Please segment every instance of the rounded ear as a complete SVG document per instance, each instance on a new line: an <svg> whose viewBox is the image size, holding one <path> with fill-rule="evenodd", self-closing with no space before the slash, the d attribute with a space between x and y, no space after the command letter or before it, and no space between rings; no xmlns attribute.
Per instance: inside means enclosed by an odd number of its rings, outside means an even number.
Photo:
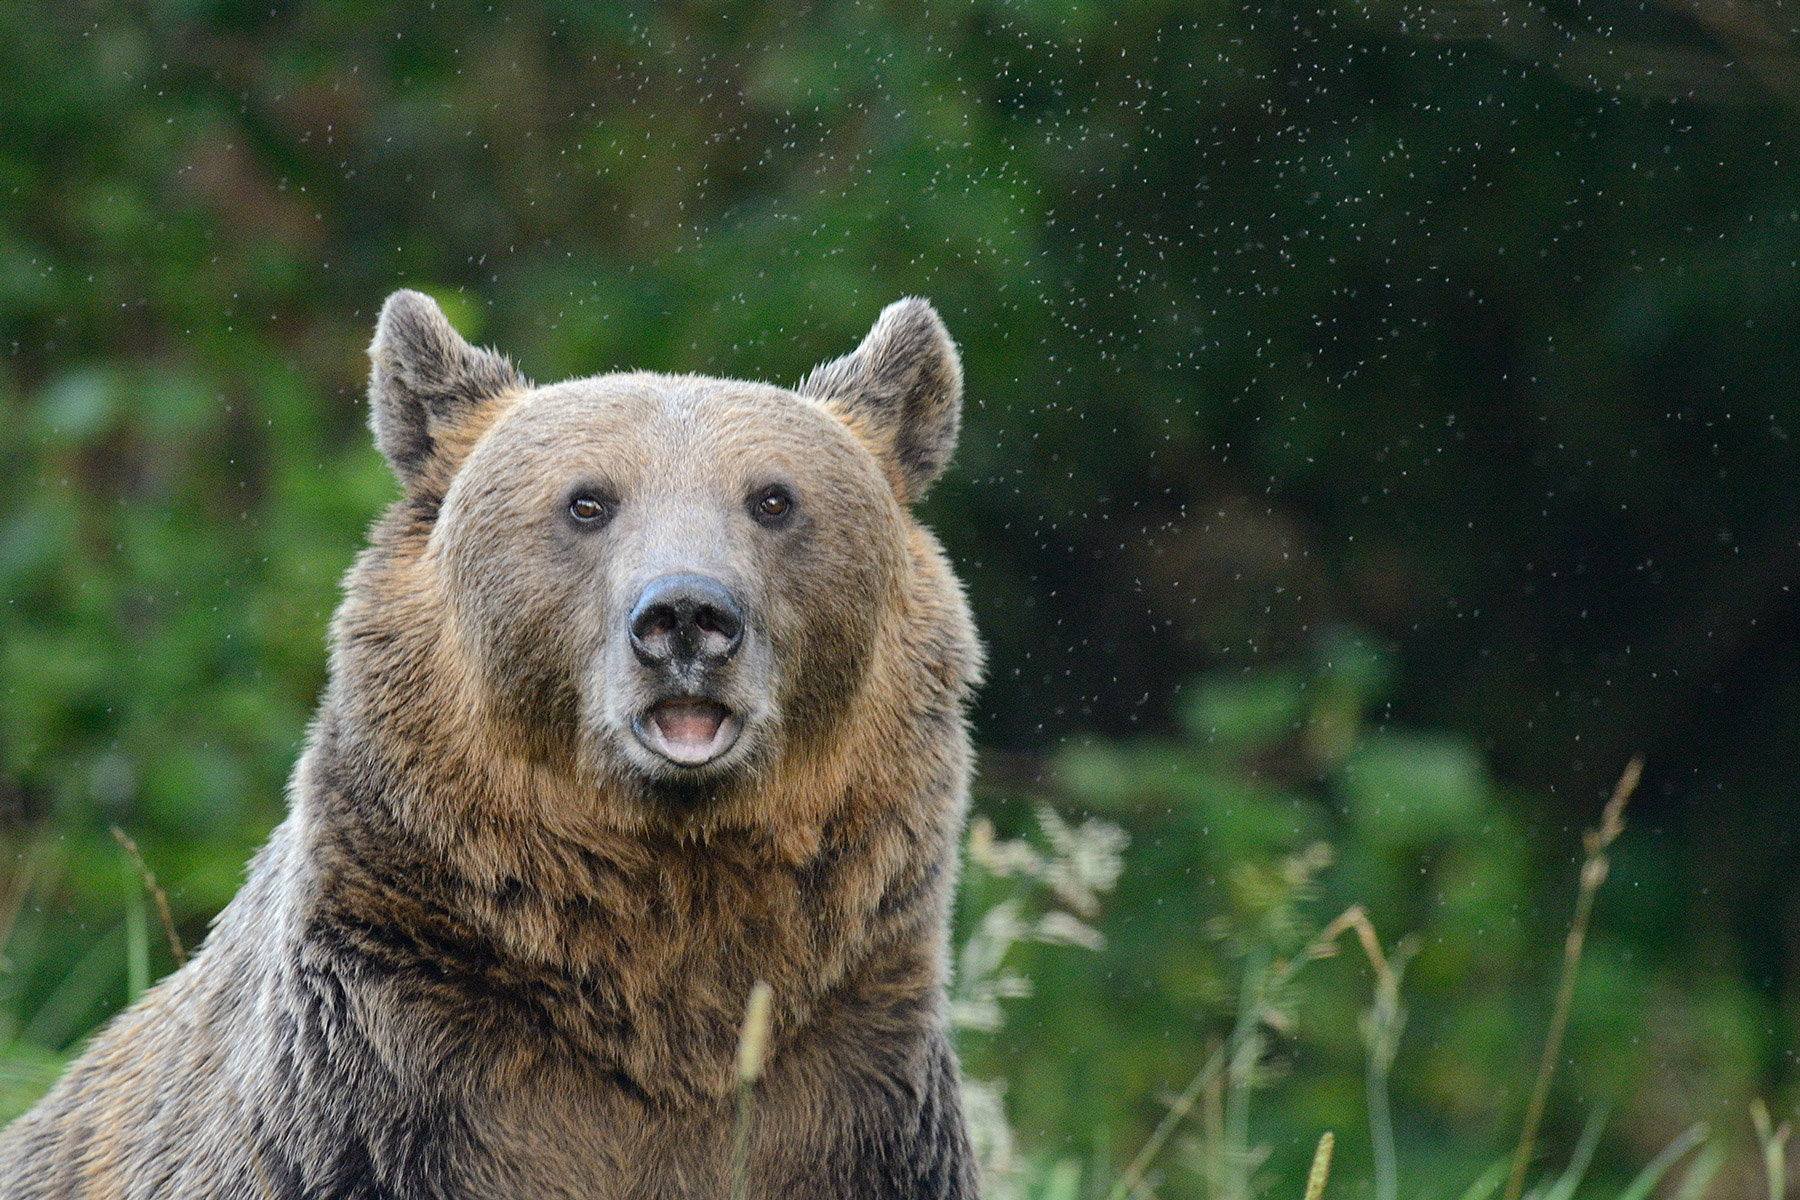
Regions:
<svg viewBox="0 0 1800 1200"><path fill-rule="evenodd" d="M885 307L857 350L813 370L796 390L823 401L864 437L884 465L902 503L917 502L946 467L954 451L959 428L963 382L959 352L934 308L922 298L908 297Z"/></svg>
<svg viewBox="0 0 1800 1200"><path fill-rule="evenodd" d="M378 448L408 489L420 483L429 473L445 435L478 414L486 401L529 386L506 358L491 351L473 347L458 334L432 298L411 289L394 292L383 305L371 346L370 423Z"/></svg>

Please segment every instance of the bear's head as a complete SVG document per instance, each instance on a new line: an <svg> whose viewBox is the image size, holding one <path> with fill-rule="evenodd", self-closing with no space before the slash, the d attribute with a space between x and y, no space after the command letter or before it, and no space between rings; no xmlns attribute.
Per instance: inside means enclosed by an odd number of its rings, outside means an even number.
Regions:
<svg viewBox="0 0 1800 1200"><path fill-rule="evenodd" d="M933 308L917 298L889 305L857 350L816 370L796 389L694 376L626 372L534 388L497 354L468 345L426 295L401 290L384 305L372 347L371 426L403 487L406 605L441 612L432 651L464 676L436 702L464 706L528 757L569 764L603 790L666 808L696 807L834 742L852 711L918 702L903 695L867 696L872 667L885 654L923 661L883 667L935 677L954 720L978 664L965 607L936 546L908 511L945 467L956 442L962 384L958 353Z"/></svg>

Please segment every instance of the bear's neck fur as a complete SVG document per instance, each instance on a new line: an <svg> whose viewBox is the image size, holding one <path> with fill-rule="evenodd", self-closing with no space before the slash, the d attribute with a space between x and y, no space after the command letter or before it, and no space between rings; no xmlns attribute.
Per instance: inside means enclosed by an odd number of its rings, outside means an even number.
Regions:
<svg viewBox="0 0 1800 1200"><path fill-rule="evenodd" d="M979 651L961 594L934 539L913 525L907 578L875 647L864 686L835 736L697 811L661 810L582 776L571 757L500 737L433 593L429 507L403 501L376 528L335 622L331 680L295 789L309 908L302 935L346 958L346 969L388 973L396 1004L432 1006L443 1020L487 1026L494 1043L514 1048L486 1063L427 1060L431 1049L403 1048L421 1073L465 1073L474 1085L570 1057L615 1074L653 1099L682 1103L729 1094L736 1035L752 983L766 979L775 993L772 1056L804 1031L825 996L841 1011L847 996L880 1025L941 1023L946 921L971 760L962 710L979 669Z"/></svg>

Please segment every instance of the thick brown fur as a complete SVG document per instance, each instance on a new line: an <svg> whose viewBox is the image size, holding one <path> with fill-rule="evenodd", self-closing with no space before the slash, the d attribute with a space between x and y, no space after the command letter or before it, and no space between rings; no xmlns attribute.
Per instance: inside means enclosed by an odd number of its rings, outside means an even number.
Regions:
<svg viewBox="0 0 1800 1200"><path fill-rule="evenodd" d="M736 1034L754 981L773 986L773 1032L748 1157L749 1195L794 1200L975 1195L944 1016L947 918L971 761L963 711L980 662L963 594L937 543L907 512L953 450L962 383L953 343L923 300L890 305L858 351L815 372L799 391L707 378L629 373L533 389L504 359L463 343L428 298L402 291L387 302L373 347L372 427L404 487L351 572L334 625L330 683L290 787L291 808L198 955L101 1032L44 1102L0 1134L0 1198L720 1197L728 1194ZM697 771L659 760L630 731L652 685L625 645L624 617L647 580L678 571L708 572L741 599L749 620L742 650L710 685L745 725L730 753ZM745 509L774 482L794 498L779 527ZM605 500L604 529L570 522L574 493Z"/></svg>

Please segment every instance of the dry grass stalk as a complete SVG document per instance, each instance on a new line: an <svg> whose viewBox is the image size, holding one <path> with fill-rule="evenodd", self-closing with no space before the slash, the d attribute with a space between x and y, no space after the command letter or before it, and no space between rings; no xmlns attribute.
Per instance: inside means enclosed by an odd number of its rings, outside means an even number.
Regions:
<svg viewBox="0 0 1800 1200"><path fill-rule="evenodd" d="M1643 759L1640 755L1630 760L1603 811L1599 827L1584 833L1585 860L1581 871L1576 909L1565 944L1562 969L1545 1045L1504 1194L1505 1200L1520 1200L1526 1175L1571 1009L1578 970L1596 893L1605 881L1609 867L1606 851L1624 829L1623 812L1642 775Z"/></svg>
<svg viewBox="0 0 1800 1200"><path fill-rule="evenodd" d="M145 890L155 903L165 935L178 968L186 965L187 956L176 929L167 897L134 841L119 826L115 825L110 828L114 838L133 861L140 872Z"/></svg>
<svg viewBox="0 0 1800 1200"><path fill-rule="evenodd" d="M1770 1200L1784 1200L1786 1180L1785 1145L1791 1133L1791 1125L1785 1121L1778 1127L1772 1127L1771 1119L1764 1101L1759 1096L1750 1102L1750 1113L1764 1162Z"/></svg>
<svg viewBox="0 0 1800 1200"><path fill-rule="evenodd" d="M743 1200L747 1195L747 1161L750 1131L753 1114L753 1089L762 1074L769 1032L772 990L769 984L759 980L753 985L747 1003L736 1056L736 1070L738 1081L738 1108L730 1171L730 1193L732 1200Z"/></svg>
<svg viewBox="0 0 1800 1200"><path fill-rule="evenodd" d="M1220 1071L1209 1078L1203 1090L1202 1124L1204 1153L1203 1162L1209 1198L1225 1195L1226 1182L1224 1165L1227 1143L1225 1132L1224 1107L1224 1076ZM1222 1043L1215 1037L1209 1049L1209 1059L1222 1052Z"/></svg>
<svg viewBox="0 0 1800 1200"><path fill-rule="evenodd" d="M1260 1015L1252 1020L1240 1020L1230 1039L1216 1047L1184 1090L1176 1097L1160 1122L1107 1194L1107 1200L1127 1200L1141 1183L1155 1159L1178 1128L1209 1089L1219 1087L1227 1065L1241 1050L1262 1023ZM1336 955L1338 942L1346 932L1355 931L1377 972L1378 981L1394 977L1364 908L1355 904L1325 926L1298 954L1288 961L1275 963L1257 992L1261 996L1280 994L1307 963Z"/></svg>
<svg viewBox="0 0 1800 1200"><path fill-rule="evenodd" d="M1328 1130L1321 1136L1313 1158L1304 1195L1304 1200L1321 1200L1327 1182L1330 1164L1335 1142L1334 1132Z"/></svg>
<svg viewBox="0 0 1800 1200"><path fill-rule="evenodd" d="M1400 940L1390 955L1384 955L1372 924L1359 909L1353 928L1377 977L1373 1002L1361 1020L1361 1030L1367 1047L1365 1084L1375 1179L1374 1200L1396 1200L1398 1193L1398 1162L1389 1098L1389 1076L1406 1020L1406 1010L1399 997L1400 980L1406 965L1419 946L1411 935Z"/></svg>

